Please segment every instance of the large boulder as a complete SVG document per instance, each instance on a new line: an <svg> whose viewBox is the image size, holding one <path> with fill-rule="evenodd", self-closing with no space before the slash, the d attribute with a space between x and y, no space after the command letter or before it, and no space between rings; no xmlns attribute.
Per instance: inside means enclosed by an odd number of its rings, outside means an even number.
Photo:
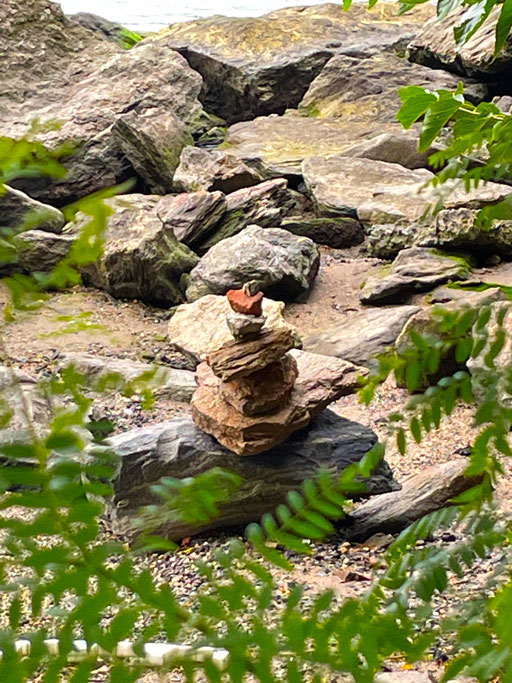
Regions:
<svg viewBox="0 0 512 683"><path fill-rule="evenodd" d="M210 353L233 341L233 337L226 322L226 316L232 310L226 296L207 295L190 304L183 304L179 306L170 321L168 327L168 336L170 348L182 353L193 362L197 363ZM285 328L293 331L296 347L300 346L300 340L294 327L284 320L284 303L265 298L263 298L263 313L265 320L263 331Z"/></svg>
<svg viewBox="0 0 512 683"><path fill-rule="evenodd" d="M56 233L60 233L65 224L65 218L61 211L55 207L44 204L33 199L24 193L6 185L0 185L0 227L7 227L23 229L29 227Z"/></svg>
<svg viewBox="0 0 512 683"><path fill-rule="evenodd" d="M473 77L490 79L497 78L505 78L512 70L512 44L510 36L505 47L495 60L494 55L496 23L502 8L499 4L493 9L485 22L468 41L457 46L454 35L454 29L470 16L473 10L471 5L464 5L453 10L441 21L434 19L429 20L408 45L407 54L410 61L436 68L445 68L457 73Z"/></svg>
<svg viewBox="0 0 512 683"><path fill-rule="evenodd" d="M286 501L287 493L300 487L304 479L315 476L319 469L328 469L335 478L348 466L359 461L377 440L375 434L366 427L338 416L329 410L313 419L307 428L296 432L283 443L261 454L242 458L218 444L213 438L197 428L189 417L180 418L127 432L108 439L108 444L121 460L119 471L114 483L115 493L112 508L112 518L116 531L133 535L134 531L131 521L141 506L160 503L152 488L163 477L183 478L196 476L215 467L225 468L241 477L243 485L229 500L221 504L219 516L200 528L177 519L167 523L159 531L170 538L177 539L211 529L258 521L263 513L274 511L278 504ZM399 489L388 465L383 460L364 484L367 494L377 494Z"/></svg>
<svg viewBox="0 0 512 683"><path fill-rule="evenodd" d="M397 164L361 158L350 158L343 156L333 156L329 158L316 157L303 162L304 177L309 191L319 211L326 215L343 215L356 217L367 225L378 224L388 224L418 221L439 198L437 189L426 185L435 176L426 169L409 170ZM508 185L488 182L469 192L454 183L451 192L443 201L445 208L457 208L461 207L476 208L501 201L511 192Z"/></svg>
<svg viewBox="0 0 512 683"><path fill-rule="evenodd" d="M218 190L227 194L248 187L256 185L263 181L263 177L256 171L252 169L237 157L227 151L216 149L205 149L187 145L182 151L179 165L174 176L174 186L178 191L191 192L199 190L213 191Z"/></svg>
<svg viewBox="0 0 512 683"><path fill-rule="evenodd" d="M30 111L65 100L73 86L96 70L112 56L121 52L121 48L109 42L102 36L97 35L65 17L59 4L45 0L2 0L0 7L0 81L2 85L0 92L0 115L3 125L3 135L7 134L7 122L17 123L21 113L25 115Z"/></svg>
<svg viewBox="0 0 512 683"><path fill-rule="evenodd" d="M212 248L191 272L187 290L187 299L192 302L207 294L224 294L230 289L241 288L247 281L256 281L261 291L274 298L291 299L309 290L318 272L320 257L317 247L309 238L298 237L287 231L279 228L261 228L257 226L249 226L236 236L224 240Z"/></svg>
<svg viewBox="0 0 512 683"><path fill-rule="evenodd" d="M367 279L359 296L361 302L365 304L378 305L400 303L406 300L415 293L428 291L438 285L453 281L468 279L471 273L470 267L466 260L460 257L450 256L429 248L414 247L401 251L391 265L381 267L377 273L372 275Z"/></svg>
<svg viewBox="0 0 512 683"><path fill-rule="evenodd" d="M250 119L255 116L283 112L298 105L311 82L334 53L362 55L390 46L412 34L426 18L433 15L430 6L405 17L397 16L396 8L390 3L382 3L369 14L364 7L355 5L346 13L340 5L332 4L279 10L259 18L232 18L216 16L210 19L175 24L151 39L155 41L166 40L186 57L192 67L202 75L205 85L202 97L205 107L231 122Z"/></svg>
<svg viewBox="0 0 512 683"><path fill-rule="evenodd" d="M365 236L364 229L360 222L352 218L343 216L327 217L319 217L314 214L302 213L298 215L293 211L293 215L286 216L281 222L281 227L296 235L309 238L316 243L326 245L338 249L348 248L363 243Z"/></svg>
<svg viewBox="0 0 512 683"><path fill-rule="evenodd" d="M255 224L261 227L278 227L283 217L292 211L295 206L294 198L288 190L288 185L285 179L279 178L241 189L231 193L226 198L226 211L212 233L200 245L200 249L203 253L221 241L239 233L250 225Z"/></svg>
<svg viewBox="0 0 512 683"><path fill-rule="evenodd" d="M70 352L60 356L58 364L60 369L72 367L78 373L83 376L89 386L96 386L98 382L105 382L107 387L123 390L129 384L140 385L153 391L156 396L181 402L189 402L197 386L193 372L160 365L153 365L127 359L83 353Z"/></svg>
<svg viewBox="0 0 512 683"><path fill-rule="evenodd" d="M431 69L416 64L412 64L391 52L381 52L363 60L345 55L337 55L330 60L311 84L299 107L305 113L318 117L342 118L348 120L386 123L394 123L397 130L401 129L395 117L402 103L397 90L412 83L430 90L446 89L455 90L461 79L445 71ZM481 84L469 84L466 89L467 96L478 102L487 97L487 88Z"/></svg>
<svg viewBox="0 0 512 683"><path fill-rule="evenodd" d="M182 302L184 298L183 286L180 282L184 273L188 273L198 263L198 257L176 238L171 224L161 220L159 208L160 197L139 195L129 195L107 200L113 211L108 220L103 253L98 261L84 268L84 274L90 283L107 291L115 297L137 299L158 305L168 305ZM77 232L88 220L87 216L79 215L75 223L70 227Z"/></svg>
<svg viewBox="0 0 512 683"><path fill-rule="evenodd" d="M304 349L315 353L328 355L347 360L358 365L370 367L375 364L375 356L386 351L389 347L393 347L398 337L409 318L420 310L419 306L408 305L402 306L376 308L348 313L337 323L317 334L311 335L304 339Z"/></svg>
<svg viewBox="0 0 512 683"><path fill-rule="evenodd" d="M12 241L12 247L11 258L5 261L0 261L0 274L4 275L16 272L32 273L37 272L49 273L63 259L67 256L75 240L75 235L57 234L40 230L27 230L15 236Z"/></svg>
<svg viewBox="0 0 512 683"><path fill-rule="evenodd" d="M197 98L201 87L201 79L178 53L174 52L164 40L156 43L139 44L132 49L114 56L99 69L72 87L65 98L56 98L52 105L30 112L29 118L37 117L41 126L55 119L63 122L61 126L40 134L39 138L50 150L71 141L75 152L63 160L68 172L62 179L38 178L24 178L15 185L35 198L63 202L115 184L135 174L134 170L125 153L127 149L136 166L153 182L155 171L155 151L162 141L150 126L150 120L154 115L174 117L189 131L202 108ZM159 162L169 152L165 147L156 156ZM128 123L124 127L120 122L125 116ZM143 146L134 151L134 147L142 142Z"/></svg>

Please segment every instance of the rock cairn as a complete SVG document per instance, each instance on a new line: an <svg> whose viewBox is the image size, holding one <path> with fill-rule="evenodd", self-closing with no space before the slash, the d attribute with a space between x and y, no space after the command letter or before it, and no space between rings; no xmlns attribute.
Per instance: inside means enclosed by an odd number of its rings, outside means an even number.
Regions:
<svg viewBox="0 0 512 683"><path fill-rule="evenodd" d="M309 424L310 412L303 402L294 397L293 390L298 374L297 362L288 352L295 346L296 338L290 329L265 327L265 318L262 312L263 294L249 283L239 290L229 290L227 296L231 310L227 313L226 321L233 337L233 341L219 349L206 355L206 360L197 367L198 387L193 396L191 404L193 420L200 429L212 435L223 445L239 455L251 455L265 451L282 442L291 434Z"/></svg>

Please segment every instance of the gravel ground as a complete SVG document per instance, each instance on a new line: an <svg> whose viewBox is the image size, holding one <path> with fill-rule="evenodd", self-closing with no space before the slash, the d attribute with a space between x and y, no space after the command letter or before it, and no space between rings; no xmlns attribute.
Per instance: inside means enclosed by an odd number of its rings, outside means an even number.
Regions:
<svg viewBox="0 0 512 683"><path fill-rule="evenodd" d="M7 350L15 366L41 377L50 375L62 351L80 351L186 367L186 360L169 352L165 338L167 321L171 312L148 307L136 302L119 302L102 292L78 287L74 291L53 295L45 309L37 312L19 313L16 322L8 327L4 337ZM275 617L295 583L304 583L306 603L322 590L331 589L337 601L364 593L378 574L383 553L392 537L377 537L362 545L349 544L334 536L328 543L312 544L312 555L294 558L295 569L289 573L274 569L277 588L270 618ZM368 273L378 262L358 256L356 251L335 252L325 249L319 278L307 301L288 306L287 317L305 334L335 321L340 312L360 309L356 294ZM396 480L401 481L430 465L445 462L464 452L474 437L471 407L459 406L440 431L431 434L419 445L412 443L403 457L392 447L388 448L387 459L394 469ZM214 552L228 540L231 535L225 533L212 537L199 537L188 541L177 553L141 556L139 561L140 567L148 567L157 579L169 584L182 603L191 606L202 583L194 561L211 559ZM95 415L109 418L117 432L170 418L188 411L188 405L159 400L149 412L142 410L140 396L128 398L113 394L94 401ZM356 396L345 397L332 406L337 413L371 427L381 438L386 435L389 414L403 405L407 393L388 382L380 390L370 408L360 405ZM452 580L447 592L435 600L433 628L437 619L451 612L457 605L480 595L488 577L502 557L496 555L478 562L460 579ZM413 670L429 672L433 681L439 680L449 645L441 642L428 661L415 665ZM505 513L511 514L511 497L507 484L510 467L506 462L506 474L498 490L499 501ZM180 672L164 675L157 673L145 675L144 683L183 681ZM458 533L444 533L428 542L441 546L458 539ZM392 660L386 663L388 670L399 673L405 670L401 660ZM90 681L105 681L106 669L101 666ZM6 625L6 603L1 605L0 628ZM79 328L70 321L70 315L81 322ZM27 619L22 626L27 629L32 626ZM343 680L331 676L329 680Z"/></svg>

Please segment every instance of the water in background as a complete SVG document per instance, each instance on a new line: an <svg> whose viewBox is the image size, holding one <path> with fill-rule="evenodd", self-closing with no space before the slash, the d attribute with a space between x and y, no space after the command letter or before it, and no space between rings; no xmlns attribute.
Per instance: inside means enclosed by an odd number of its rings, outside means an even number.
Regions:
<svg viewBox="0 0 512 683"><path fill-rule="evenodd" d="M99 15L107 19L120 23L129 28L141 31L156 31L163 27L176 22L199 18L203 18L218 14L230 16L258 16L282 7L312 4L318 4L327 0L189 0L185 2L174 0L59 0L65 13L87 12Z"/></svg>

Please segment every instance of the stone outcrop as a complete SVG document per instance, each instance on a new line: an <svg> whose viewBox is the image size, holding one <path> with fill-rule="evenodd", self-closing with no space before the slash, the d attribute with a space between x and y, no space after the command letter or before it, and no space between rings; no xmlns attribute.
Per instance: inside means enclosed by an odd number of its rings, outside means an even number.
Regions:
<svg viewBox="0 0 512 683"><path fill-rule="evenodd" d="M184 292L180 282L184 273L190 272L197 263L199 258L187 247L176 239L171 225L164 222L159 215L159 198L153 196L131 195L126 197L117 197L106 202L115 210L108 220L103 253L98 261L84 268L84 274L89 282L99 288L107 291L115 297L137 299L159 305L166 305L183 302ZM88 216L78 216L77 221L70 227L77 232L88 220Z"/></svg>
<svg viewBox="0 0 512 683"><path fill-rule="evenodd" d="M400 88L413 84L433 91L439 89L456 90L460 78L442 70L433 70L417 64L413 64L389 51L375 54L366 59L362 59L345 55L337 55L330 60L311 84L299 107L304 113L318 117L341 118L345 121L392 123L398 132L402 129L396 120L396 114L402 104L398 92ZM470 83L465 88L468 98L478 103L489 95L484 84Z"/></svg>
<svg viewBox="0 0 512 683"><path fill-rule="evenodd" d="M218 190L228 194L244 188L256 185L263 181L263 177L255 170L248 166L236 156L224 150L212 150L199 148L191 146L186 146L181 153L179 165L174 176L174 188L182 192L191 192L199 190L214 191Z"/></svg>
<svg viewBox="0 0 512 683"><path fill-rule="evenodd" d="M361 302L365 304L378 305L400 303L406 300L415 293L432 290L436 285L444 284L448 282L469 279L472 270L464 258L446 255L429 248L413 247L399 252L397 257L391 265L381 267L377 273L370 276L366 281L359 297Z"/></svg>
<svg viewBox="0 0 512 683"><path fill-rule="evenodd" d="M175 24L151 39L155 41L166 40L186 57L192 67L202 75L205 85L202 96L206 109L215 113L232 122L272 113L283 113L285 109L297 106L311 82L334 53L365 55L392 45L414 32L432 13L429 6L404 17L397 16L396 9L391 3L382 3L368 15L366 8L354 5L348 14L341 6L333 4L278 10L259 18L242 18L214 17L210 19Z"/></svg>
<svg viewBox="0 0 512 683"><path fill-rule="evenodd" d="M33 199L24 193L6 185L0 186L0 227L27 228L37 229L55 233L60 233L65 224L65 218L61 211L55 207L44 204Z"/></svg>
<svg viewBox="0 0 512 683"><path fill-rule="evenodd" d="M344 359L356 364L371 367L374 363L375 356L386 351L389 347L393 347L404 326L409 318L420 310L419 306L408 305L402 306L375 308L350 313L342 317L339 323L331 326L319 333L304 338L304 350Z"/></svg>
<svg viewBox="0 0 512 683"><path fill-rule="evenodd" d="M198 249L203 253L221 241L237 234L252 224L262 227L279 227L281 221L295 206L294 200L288 189L287 181L282 178L267 181L251 187L246 187L231 193L226 198L226 211L209 237L201 242Z"/></svg>
<svg viewBox="0 0 512 683"><path fill-rule="evenodd" d="M100 381L107 382L107 387L120 390L129 384L136 384L138 379L144 387L152 390L156 396L180 402L189 402L197 386L193 372L160 365L153 365L136 361L106 356L101 356L84 353L65 353L59 358L58 367L63 368L73 367L76 372L84 376L89 386L93 386Z"/></svg>
<svg viewBox="0 0 512 683"><path fill-rule="evenodd" d="M122 460L114 485L115 495L112 510L115 530L124 533L134 533L130 522L142 505L151 505L159 502L151 487L163 477L193 477L213 467L221 467L239 475L243 483L241 489L220 508L220 514L205 527L199 527L175 520L159 530L169 538L180 539L209 529L249 523L260 519L262 514L274 511L276 506L284 501L288 492L299 488L304 479L314 476L320 468L329 470L336 478L350 464L357 463L376 442L376 435L366 427L338 416L328 410L312 420L309 426L290 436L288 440L264 453L242 458L222 446L213 438L197 427L189 417L179 418L166 422L132 430L106 440ZM378 494L399 489L385 460L378 466L364 485L368 494Z"/></svg>
<svg viewBox="0 0 512 683"><path fill-rule="evenodd" d="M207 295L190 304L183 304L179 306L169 322L168 329L168 338L171 349L181 352L194 363L200 362L209 353L228 344L233 338L227 323L227 317L232 309L226 296ZM294 327L284 319L284 303L264 298L262 304L262 310L265 320L262 331L285 329L290 330L294 338L294 346L300 346L300 340Z"/></svg>
<svg viewBox="0 0 512 683"><path fill-rule="evenodd" d="M249 226L240 233L223 241L212 247L191 272L187 289L187 300L194 301L207 294L225 294L229 289L240 287L246 282L255 281L261 290L270 296L281 299L291 299L309 290L318 272L320 257L317 247L309 238L298 237L287 231L279 228L263 228L256 226Z"/></svg>
<svg viewBox="0 0 512 683"><path fill-rule="evenodd" d="M495 34L497 20L502 7L498 5L493 9L485 22L468 41L460 45L455 44L454 28L467 18L472 7L462 6L453 10L441 21L434 19L429 20L408 45L407 50L408 58L414 62L436 68L445 68L457 73L473 77L490 79L509 75L512 70L512 43L510 37L504 50L494 60Z"/></svg>
<svg viewBox="0 0 512 683"><path fill-rule="evenodd" d="M16 186L35 198L63 202L118 183L134 175L134 170L124 151L129 146L131 156L147 177L150 168L153 179L155 159L154 138L151 145L146 146L148 132L149 116L175 117L187 130L191 130L201 110L197 97L201 87L201 79L178 53L171 50L166 41L157 43L139 44L130 50L123 50L74 86L62 99L56 98L52 105L30 112L30 118L38 117L41 125L56 119L63 122L59 128L40 134L39 139L51 150L71 140L75 152L63 160L68 172L64 179L26 178L17 182ZM130 134L122 127L120 140L115 124L128 114ZM140 140L145 140L143 147L133 151ZM164 150L159 150L157 157L160 163ZM4 133L8 134L12 131L8 125Z"/></svg>

